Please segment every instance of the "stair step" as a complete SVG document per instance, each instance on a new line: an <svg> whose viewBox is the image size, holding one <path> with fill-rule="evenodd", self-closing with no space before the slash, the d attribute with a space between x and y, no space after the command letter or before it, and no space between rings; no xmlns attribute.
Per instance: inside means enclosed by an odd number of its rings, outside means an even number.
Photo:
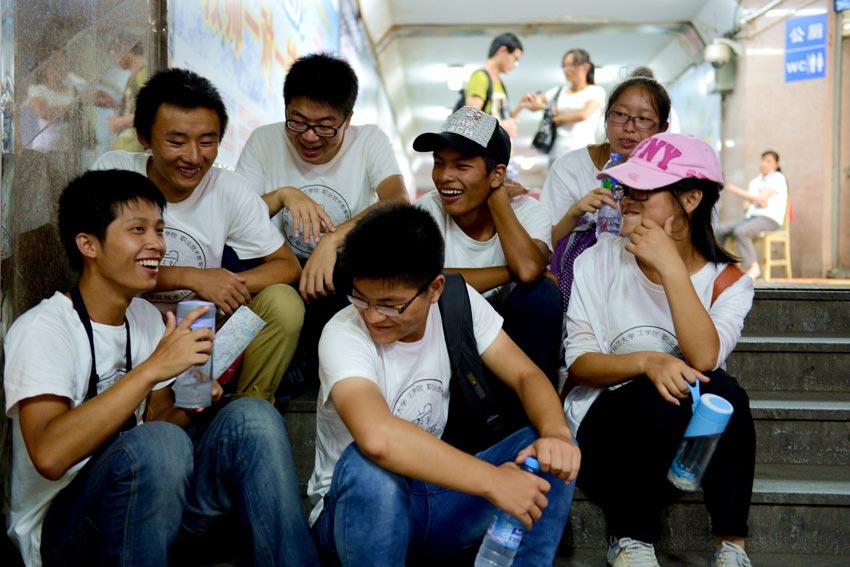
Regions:
<svg viewBox="0 0 850 567"><path fill-rule="evenodd" d="M749 391L830 392L837 393L850 391L850 358L841 343L818 347L811 346L795 347L792 343L772 344L766 347L743 340L727 360L727 371L738 379L742 386Z"/></svg>
<svg viewBox="0 0 850 567"><path fill-rule="evenodd" d="M813 393L769 392L749 391L750 405L756 430L757 444L756 459L758 463L808 464L818 465L850 465L850 404L850 393Z"/></svg>
<svg viewBox="0 0 850 567"><path fill-rule="evenodd" d="M816 392L777 392L749 391L750 407L755 419L794 420L850 421L850 393L831 393L827 394Z"/></svg>
<svg viewBox="0 0 850 567"><path fill-rule="evenodd" d="M839 329L850 329L850 290L841 288L799 289L762 288L760 284L755 291L755 298L752 309L745 322L745 332L753 334L797 333L801 334L824 332L833 332Z"/></svg>
<svg viewBox="0 0 850 567"><path fill-rule="evenodd" d="M760 567L848 567L850 563L850 555L841 556L818 554L801 554L749 553L753 565ZM606 554L606 548L592 548L561 549L552 567L607 567ZM707 547L706 551L681 552L665 551L658 550L656 554L660 564L666 567L706 567L709 563L711 554Z"/></svg>
<svg viewBox="0 0 850 567"><path fill-rule="evenodd" d="M844 353L850 352L850 336L820 334L816 335L757 335L745 334L739 339L735 351L740 352L791 352Z"/></svg>
<svg viewBox="0 0 850 567"><path fill-rule="evenodd" d="M824 554L828 557L839 556L850 556L850 467L763 464L756 466L755 480L749 520L750 535L747 545L756 557L759 553L796 554ZM710 550L712 545L708 515L704 506L702 492L685 495L666 509L662 519L661 537L656 547L665 552L687 550ZM577 490L570 521L564 536L563 548L591 548L604 549L607 545L607 528L601 509L587 499L581 490ZM759 563L757 565L785 565L782 563ZM837 563L846 567L850 562Z"/></svg>

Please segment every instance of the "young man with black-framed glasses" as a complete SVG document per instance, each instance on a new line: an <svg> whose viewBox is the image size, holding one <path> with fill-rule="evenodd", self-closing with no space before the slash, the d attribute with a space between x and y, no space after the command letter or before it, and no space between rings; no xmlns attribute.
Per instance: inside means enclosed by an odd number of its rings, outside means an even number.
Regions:
<svg viewBox="0 0 850 567"><path fill-rule="evenodd" d="M317 384L318 374L317 346L323 325L346 303L345 297L335 293L334 281L338 250L345 236L362 214L377 202L391 200L408 202L408 194L389 138L375 125L352 126L351 121L358 92L358 77L346 61L324 54L311 54L298 59L290 68L284 82L285 120L259 127L249 136L235 170L247 179L251 188L265 200L271 215L304 267L298 288L307 308L295 364L279 395L288 397Z"/></svg>

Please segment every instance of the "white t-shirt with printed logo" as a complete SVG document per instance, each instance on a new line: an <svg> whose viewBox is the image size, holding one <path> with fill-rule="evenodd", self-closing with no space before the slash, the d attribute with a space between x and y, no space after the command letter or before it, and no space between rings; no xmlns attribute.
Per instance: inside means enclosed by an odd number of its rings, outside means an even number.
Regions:
<svg viewBox="0 0 850 567"><path fill-rule="evenodd" d="M320 205L337 225L349 220L377 201L377 187L388 177L401 174L390 140L376 125L350 126L345 133L343 143L337 154L328 163L315 165L303 161L285 134L285 123L279 122L260 127L253 131L243 149L235 170L246 178L251 189L260 196L285 186L298 188ZM315 245L294 234L291 214L285 208L274 217L275 224L280 228L296 255L302 259L308 258Z"/></svg>
<svg viewBox="0 0 850 567"><path fill-rule="evenodd" d="M262 199L247 188L245 180L238 174L213 166L186 200L176 203L168 203L163 214L165 229L164 233L167 250L162 262L163 266L187 266L204 269L221 267L224 246L229 245L242 260L261 258L274 252L284 245L284 240L268 218L268 209ZM91 168L96 170L117 169L133 171L145 175L149 154L120 151L111 151L98 158ZM193 299L195 295L191 290L174 290L145 294L147 298L163 311L175 310L177 302Z"/></svg>
<svg viewBox="0 0 850 567"><path fill-rule="evenodd" d="M372 339L360 313L353 305L337 313L325 327L319 345L320 371L320 387L317 408L317 434L315 464L308 486L308 497L314 506L309 519L311 526L323 510L322 498L330 489L334 468L344 449L354 440L334 407L329 394L336 383L351 377L359 377L373 381L379 388L393 414L417 425L440 438L446 423L449 405L449 384L451 368L438 304L431 304L424 336L419 341L408 343L396 341L387 345L378 345ZM467 286L479 355L489 348L501 329L502 319L488 303L471 287Z"/></svg>
<svg viewBox="0 0 850 567"><path fill-rule="evenodd" d="M450 268L482 268L508 265L498 233L486 241L478 241L468 236L443 209L440 194L436 189L416 200L415 205L429 212L435 219L445 240L445 267ZM522 195L511 199L511 206L518 220L532 239L543 241L551 251L551 226L546 209L535 199L526 195ZM503 295L513 288L507 284L483 293L488 299Z"/></svg>
<svg viewBox="0 0 850 567"><path fill-rule="evenodd" d="M657 351L683 358L676 336L669 305L663 286L651 282L638 267L635 257L624 248L629 239L606 234L601 235L596 245L590 248L576 259L570 304L567 314L567 333L565 358L567 369L583 354L591 352L606 354L623 354L644 351ZM749 277L742 277L722 292L712 306L711 301L715 280L728 265L708 263L690 278L696 292L711 317L719 337L720 346L715 368L723 368L740 337L744 322L753 300L753 280ZM577 432L582 420L600 392L599 388L576 386L566 397L565 408L571 431Z"/></svg>
<svg viewBox="0 0 850 567"><path fill-rule="evenodd" d="M58 292L17 319L5 337L4 347L7 356L4 375L7 416L12 419L12 476L8 534L20 551L27 566L40 566L41 527L49 506L57 494L70 483L87 462L87 458L73 466L57 481L49 481L37 472L30 458L21 433L18 411L20 401L42 395L55 395L70 400L72 408L81 406L87 393L91 366L90 346L86 332L69 298ZM113 327L92 322L96 356L99 393L126 373L126 328L122 325ZM165 330L159 310L142 299L133 299L125 315L130 326L131 353L134 367L150 357ZM137 422L141 422L143 405L136 412ZM171 381L159 383L156 388L166 387Z"/></svg>

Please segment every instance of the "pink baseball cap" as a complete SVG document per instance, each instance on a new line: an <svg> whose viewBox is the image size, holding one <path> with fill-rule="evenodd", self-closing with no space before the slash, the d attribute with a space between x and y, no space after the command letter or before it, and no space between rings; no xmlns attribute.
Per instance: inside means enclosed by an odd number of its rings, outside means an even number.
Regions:
<svg viewBox="0 0 850 567"><path fill-rule="evenodd" d="M667 186L686 178L706 179L724 185L719 157L712 147L703 141L691 136L669 133L659 133L642 141L635 148L625 163L600 172L596 177L602 179L613 177L625 185L639 190L652 190Z"/></svg>

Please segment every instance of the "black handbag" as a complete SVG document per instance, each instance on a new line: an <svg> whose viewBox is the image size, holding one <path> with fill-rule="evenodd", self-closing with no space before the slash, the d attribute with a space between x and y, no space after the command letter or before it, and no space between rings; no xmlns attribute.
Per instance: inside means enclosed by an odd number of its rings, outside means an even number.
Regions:
<svg viewBox="0 0 850 567"><path fill-rule="evenodd" d="M553 147L557 133L557 127L553 120L552 106L557 103L561 89L560 87L557 91L551 104L546 107L542 118L540 124L534 137L531 145L542 153L549 153Z"/></svg>

